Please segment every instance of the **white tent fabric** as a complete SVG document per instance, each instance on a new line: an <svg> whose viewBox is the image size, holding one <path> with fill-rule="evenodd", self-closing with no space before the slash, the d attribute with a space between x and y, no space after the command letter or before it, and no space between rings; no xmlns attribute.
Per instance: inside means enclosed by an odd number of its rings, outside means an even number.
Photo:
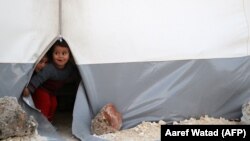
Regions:
<svg viewBox="0 0 250 141"><path fill-rule="evenodd" d="M0 30L0 96L11 96L20 97L22 90L29 80L35 64L39 59L50 47L53 42L61 36L68 42L81 75L82 80L77 93L73 115L72 131L80 140L97 140L90 132L90 121L103 105L111 101L123 115L123 129L131 127L145 120L149 121L162 120L170 121L184 119L190 117L196 117L206 114L217 117L239 118L241 113L240 109L242 104L250 99L250 60L249 56L250 36L250 0L125 0L40 0L1 0L0 5L0 15L1 19ZM36 116L40 123L39 131L52 140L61 140L51 132L47 122L42 118L40 113L27 107L27 111Z"/></svg>
<svg viewBox="0 0 250 141"><path fill-rule="evenodd" d="M160 61L173 60L215 58L223 58L244 56L248 55L249 27L249 1L237 0L125 0L110 0L106 1L100 0L75 0L74 2L67 0L62 2L63 16L62 34L67 40L75 51L75 55L79 56L78 63L83 64L109 63L130 62Z"/></svg>
<svg viewBox="0 0 250 141"><path fill-rule="evenodd" d="M0 36L1 40L0 45L0 59L1 63L34 63L37 59L46 49L49 44L58 36L59 32L59 0L40 0L36 1L32 0L8 0L1 0L0 5L1 13L0 11L1 22L0 29L1 33Z"/></svg>

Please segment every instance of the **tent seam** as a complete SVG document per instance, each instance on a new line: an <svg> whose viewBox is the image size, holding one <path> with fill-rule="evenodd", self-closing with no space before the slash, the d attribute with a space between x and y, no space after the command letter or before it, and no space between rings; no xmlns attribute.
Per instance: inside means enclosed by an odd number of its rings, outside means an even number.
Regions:
<svg viewBox="0 0 250 141"><path fill-rule="evenodd" d="M249 22L249 20L247 14L246 1L247 0L243 0L243 6L244 14L246 22L247 30L248 30L247 35L248 33L247 38L247 57L249 54L249 44L250 40L249 42L250 35Z"/></svg>
<svg viewBox="0 0 250 141"><path fill-rule="evenodd" d="M58 8L59 12L59 20L58 18L59 22L58 20L59 24L58 23L59 27L58 26L59 33L59 37L58 38L62 37L62 0L59 0L59 10Z"/></svg>

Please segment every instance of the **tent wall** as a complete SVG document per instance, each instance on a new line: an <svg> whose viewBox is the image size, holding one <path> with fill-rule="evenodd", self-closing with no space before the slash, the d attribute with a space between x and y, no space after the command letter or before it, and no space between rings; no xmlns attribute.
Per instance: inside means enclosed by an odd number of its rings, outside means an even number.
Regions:
<svg viewBox="0 0 250 141"><path fill-rule="evenodd" d="M59 33L59 0L1 0L0 3L0 60L0 97L9 96L14 96L19 98L25 85L27 84L31 75L33 71L33 67L35 63L47 50L52 42L58 37ZM30 109L29 113L36 117L36 118L39 123L39 134L47 137L52 140L60 140L55 131L52 132L53 128L51 127L50 123L41 117L41 113Z"/></svg>
<svg viewBox="0 0 250 141"><path fill-rule="evenodd" d="M114 103L123 116L123 130L144 121L164 120L169 121L180 120L192 117L198 117L206 114L213 117L237 118L241 117L241 105L250 98L249 79L249 46L250 4L249 0L188 0L113 0L106 1L98 0L77 0L73 1L65 0L62 4L62 35L70 45L81 74L84 83L78 93L76 104L74 111L73 132L76 136L82 139L91 139L90 132L90 121L104 105L110 102Z"/></svg>
<svg viewBox="0 0 250 141"><path fill-rule="evenodd" d="M132 127L144 121L156 121L160 120L169 121L177 121L187 119L191 117L199 118L201 116L208 115L214 117L223 117L227 119L239 119L241 116L241 105L250 99L250 91L249 87L250 83L250 57L239 57L241 58L221 59L206 59L179 61L147 62L120 63L79 65L87 94L81 89L78 94L78 97L82 97L82 100L77 98L76 104L74 112L73 131L79 138L89 138L90 130L90 121L104 105L110 102L114 103L123 116L123 129ZM89 99L89 106L88 104L85 99Z"/></svg>
<svg viewBox="0 0 250 141"><path fill-rule="evenodd" d="M1 67L0 73L1 77L0 86L0 96L10 95L19 97L23 88L29 79L31 72L33 66L37 59L42 56L41 54L45 53L48 46L59 34L59 17L59 13L58 6L59 0L41 0L37 1L31 0L8 0L4 1L0 1L0 8L1 10L0 15L1 19L0 32L0 69Z"/></svg>
<svg viewBox="0 0 250 141"><path fill-rule="evenodd" d="M31 70L34 64L38 58L42 56L41 54L45 53L46 49L51 42L58 36L59 32L58 27L59 23L59 13L58 6L59 0L41 0L37 1L31 0L8 0L4 1L0 1L0 8L1 10L0 15L1 19L0 26L0 69L1 67L0 74L1 78L0 85L0 96L10 95L19 97L21 93L23 88L29 79L29 77L31 74Z"/></svg>
<svg viewBox="0 0 250 141"><path fill-rule="evenodd" d="M12 96L19 97L22 91L29 78L28 77L28 73L32 67L32 65L30 64L26 64L8 63L0 63L0 74L1 78L0 85L0 97L7 96Z"/></svg>
<svg viewBox="0 0 250 141"><path fill-rule="evenodd" d="M76 0L73 2L69 0L65 0L62 4L62 30L62 35L71 45L74 52L77 57L77 62L81 64L111 63L132 62L159 61L175 60L198 59L222 58L239 57L249 55L249 27L250 23L249 4L249 0L156 0L110 0L106 1L100 0Z"/></svg>
<svg viewBox="0 0 250 141"><path fill-rule="evenodd" d="M7 0L5 1L0 1L0 8L1 10L0 15L1 19L0 32L0 68L1 66L0 75L1 75L0 96L9 95L15 96L19 96L22 89L29 79L28 75L33 65L41 55L43 53L44 53L49 44L57 37L59 33L58 27L59 15L58 6L59 0L41 0L37 1L31 0Z"/></svg>
<svg viewBox="0 0 250 141"><path fill-rule="evenodd" d="M72 125L73 133L82 140L95 140L90 131L90 121L104 104L110 102L114 103L123 116L123 129L131 127L143 121L165 120L170 121L179 120L191 117L197 117L207 114L214 117L237 118L241 116L241 105L250 98L249 92L250 76L249 52L250 36L250 0L132 0L110 0L106 1L98 0L14 0L0 1L1 18L0 33L0 74L2 79L0 83L0 96L14 96L19 97L23 88L29 80L34 64L47 50L53 42L60 34L69 44L83 81L80 86L78 91L74 109L74 119Z"/></svg>
<svg viewBox="0 0 250 141"><path fill-rule="evenodd" d="M51 42L58 36L59 32L59 13L58 6L59 0L40 0L36 1L32 0L2 0L0 3L0 8L1 10L0 15L1 19L0 32L1 30L0 39L1 39L0 46L0 63L34 63L37 59Z"/></svg>

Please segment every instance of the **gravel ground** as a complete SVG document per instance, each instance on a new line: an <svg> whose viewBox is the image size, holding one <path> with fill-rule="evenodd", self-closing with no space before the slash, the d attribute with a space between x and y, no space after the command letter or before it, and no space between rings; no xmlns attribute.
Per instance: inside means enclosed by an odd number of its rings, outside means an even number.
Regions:
<svg viewBox="0 0 250 141"><path fill-rule="evenodd" d="M100 138L105 139L111 141L151 141L160 140L160 129L161 125L163 125L167 123L163 121L159 121L158 123L154 122L147 122L145 121L133 128L128 129L119 131L119 132L101 135L100 136L94 135ZM177 125L187 125L196 124L205 125L207 124L214 125L212 124L217 125L222 124L227 125L231 124L237 125L235 124L240 124L240 122L232 121L227 120L223 118L216 118L210 117L206 115L207 116L201 117L198 119L192 118L178 122L175 122L172 124Z"/></svg>
<svg viewBox="0 0 250 141"><path fill-rule="evenodd" d="M111 141L151 141L160 140L160 129L161 125L163 125L167 123L162 120L158 122L150 122L144 121L140 124L132 128L124 130L119 131L115 133L106 134L102 135L99 136L95 135L94 136ZM193 125L191 124L200 125L207 125L205 124L214 125L229 125L246 124L250 124L250 102L243 105L243 109L242 111L243 115L240 119L244 119L244 122L236 121L231 121L224 118L216 118L210 117L207 115L203 116L198 119L194 118L192 118L177 122L173 122L174 125ZM56 128L59 134L67 141L80 141L72 135L71 130L71 126L72 118L71 113L58 113L54 125ZM36 132L36 134L29 136L21 137L9 138L2 141L46 141L46 139L47 138L39 136Z"/></svg>
<svg viewBox="0 0 250 141"><path fill-rule="evenodd" d="M150 122L144 121L140 124L135 127L128 129L119 131L115 133L106 134L102 135L99 136L95 135L94 136L111 141L151 141L160 140L160 129L161 125L163 125L167 123L161 120L158 122ZM56 116L58 117L63 117L65 118L60 118L55 120L54 126L55 126L59 134L67 141L80 141L80 140L74 137L71 132L71 123L72 119L70 113L60 113ZM192 118L185 120L177 122L173 122L174 125L187 125L198 124L203 125L210 124L225 124L223 125L241 124L240 122L232 121L222 118L216 118L210 117L206 115L207 116L201 117L198 119ZM35 135L22 137L9 138L2 141L46 141L46 137L42 137L40 136L36 133Z"/></svg>

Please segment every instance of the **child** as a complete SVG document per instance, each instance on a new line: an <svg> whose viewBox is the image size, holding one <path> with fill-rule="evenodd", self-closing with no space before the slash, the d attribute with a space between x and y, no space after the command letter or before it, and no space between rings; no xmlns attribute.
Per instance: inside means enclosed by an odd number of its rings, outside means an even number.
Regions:
<svg viewBox="0 0 250 141"><path fill-rule="evenodd" d="M35 73L37 73L41 71L48 63L49 59L48 60L48 56L46 53L36 66L35 69Z"/></svg>
<svg viewBox="0 0 250 141"><path fill-rule="evenodd" d="M51 53L50 55L52 58L52 62L48 63L42 70L33 76L32 77L30 82L26 88L24 88L23 92L23 96L27 96L31 93L32 93L32 97L36 108L40 109L42 113L46 116L49 121L52 121L57 107L57 98L56 100L57 91L69 80L73 78L71 76L76 74L76 69L73 65L73 64L69 62L71 56L69 48L67 44L64 40L61 41L57 41L52 47Z"/></svg>
<svg viewBox="0 0 250 141"><path fill-rule="evenodd" d="M32 75L33 76L39 72L48 64L49 60L48 56L49 55L45 54L35 67L34 71ZM25 98L24 96L23 99L23 100L27 102L26 103L30 105L31 107L35 107L34 103L32 102L35 100L31 101L30 101L29 97Z"/></svg>

